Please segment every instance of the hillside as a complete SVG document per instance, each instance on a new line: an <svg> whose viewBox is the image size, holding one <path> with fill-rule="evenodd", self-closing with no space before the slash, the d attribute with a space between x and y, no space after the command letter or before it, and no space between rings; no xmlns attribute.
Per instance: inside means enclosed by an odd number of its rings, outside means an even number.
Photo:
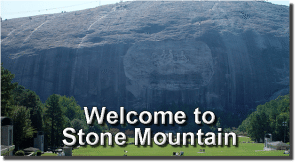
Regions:
<svg viewBox="0 0 300 162"><path fill-rule="evenodd" d="M127 2L97 7L92 9L48 15L43 15L6 20L1 22L1 57L3 66L15 74L15 81L38 94L44 102L52 93L70 96L74 96L81 106L105 106L109 108L118 110L119 106L124 106L128 111L136 109L156 109L162 105L175 104L199 105L208 109L220 109L235 113L243 113L280 95L289 94L289 7L263 2L171 2L152 2Z"/></svg>

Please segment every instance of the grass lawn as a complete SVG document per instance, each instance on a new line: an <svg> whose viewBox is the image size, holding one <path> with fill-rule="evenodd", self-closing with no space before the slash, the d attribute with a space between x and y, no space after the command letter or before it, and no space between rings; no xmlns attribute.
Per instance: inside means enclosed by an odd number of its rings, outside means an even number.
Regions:
<svg viewBox="0 0 300 162"><path fill-rule="evenodd" d="M201 146L197 145L193 146L187 145L189 146L179 146L175 147L170 145L166 145L165 147L157 146L154 142L152 146L142 146L128 145L124 147L116 145L112 146L105 146L107 147L102 146L94 147L88 146L73 150L73 156L121 156L125 155L124 150L128 151L126 156L172 156L174 152L178 152L183 151L185 156L289 156L289 154L283 154L284 150L276 151L262 151L265 144L261 143L252 143L249 138L245 137L239 137L239 143L237 147L233 146ZM134 138L130 138L127 143L134 142ZM198 153L200 149L205 149L205 153Z"/></svg>

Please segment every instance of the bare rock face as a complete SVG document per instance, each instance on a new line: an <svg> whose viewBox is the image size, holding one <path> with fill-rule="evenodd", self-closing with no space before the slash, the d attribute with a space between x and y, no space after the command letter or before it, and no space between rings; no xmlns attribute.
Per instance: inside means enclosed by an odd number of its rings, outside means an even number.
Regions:
<svg viewBox="0 0 300 162"><path fill-rule="evenodd" d="M193 104L210 109L220 109L238 113L247 112L258 105L282 95L289 93L289 7L276 5L266 2L207 2L203 1L191 2L152 2L127 2L74 12L36 16L30 18L20 18L3 21L1 25L1 57L4 67L15 73L15 81L29 89L34 90L44 101L53 93L70 96L74 96L81 106L105 106L109 108L118 110L120 106L124 106L128 110L156 109L161 105L176 103Z"/></svg>
<svg viewBox="0 0 300 162"><path fill-rule="evenodd" d="M203 42L197 42L193 40L185 40L183 41L174 41L152 42L144 42L138 43L130 47L123 59L125 75L133 82L140 86L148 89L165 90L176 91L184 89L188 89L195 90L208 85L213 75L213 61L210 48ZM134 92L137 88L133 88L131 93L135 94Z"/></svg>

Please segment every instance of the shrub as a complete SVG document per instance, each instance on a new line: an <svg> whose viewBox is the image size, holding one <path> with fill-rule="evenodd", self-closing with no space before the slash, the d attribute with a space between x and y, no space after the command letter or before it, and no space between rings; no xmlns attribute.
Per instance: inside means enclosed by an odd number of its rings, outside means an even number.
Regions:
<svg viewBox="0 0 300 162"><path fill-rule="evenodd" d="M36 153L37 156L41 156L41 152L42 153L39 149Z"/></svg>
<svg viewBox="0 0 300 162"><path fill-rule="evenodd" d="M16 156L24 156L25 155L24 151L20 150L16 152L15 155Z"/></svg>

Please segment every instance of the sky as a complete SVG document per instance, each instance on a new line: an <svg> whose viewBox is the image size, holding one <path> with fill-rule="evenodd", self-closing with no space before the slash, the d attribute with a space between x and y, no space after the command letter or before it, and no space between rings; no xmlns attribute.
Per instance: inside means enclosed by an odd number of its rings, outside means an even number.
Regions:
<svg viewBox="0 0 300 162"><path fill-rule="evenodd" d="M19 0L1 0L1 16L3 20L8 19L23 17L27 17L32 16L46 14L59 13L63 11L70 12L70 11L83 10L85 9L98 7L99 5L103 5L112 4L120 2L120 0L109 0L111 1L105 0L94 0L90 1L68 0L61 1L57 0L52 1L40 0L31 1ZM268 0L268 2L270 2L283 5L289 5L289 1L272 1Z"/></svg>

